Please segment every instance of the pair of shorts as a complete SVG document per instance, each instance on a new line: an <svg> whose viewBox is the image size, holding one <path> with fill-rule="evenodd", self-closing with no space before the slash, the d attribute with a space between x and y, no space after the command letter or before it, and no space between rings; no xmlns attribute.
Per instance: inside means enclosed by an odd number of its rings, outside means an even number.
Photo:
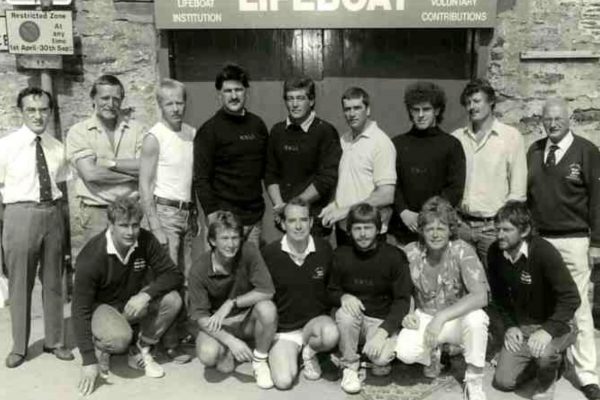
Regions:
<svg viewBox="0 0 600 400"><path fill-rule="evenodd" d="M301 329L291 331L287 332L279 332L275 334L274 341L283 340L289 341L294 343L298 345L299 349L300 348L304 345L303 340L303 330Z"/></svg>

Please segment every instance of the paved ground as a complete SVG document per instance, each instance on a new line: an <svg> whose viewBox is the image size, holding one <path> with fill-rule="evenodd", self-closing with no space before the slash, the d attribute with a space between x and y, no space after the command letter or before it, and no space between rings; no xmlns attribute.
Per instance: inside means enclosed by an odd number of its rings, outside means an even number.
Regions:
<svg viewBox="0 0 600 400"><path fill-rule="evenodd" d="M333 369L326 370L325 378L317 382L307 382L301 378L297 385L290 391L282 392L275 390L262 391L254 385L249 364L239 366L233 376L224 376L214 371L205 371L197 359L186 365L163 364L167 374L163 379L146 378L139 373L127 368L125 356L113 356L112 361L112 374L109 381L98 387L92 397L99 400L142 399L146 400L187 399L219 400L236 399L252 400L257 399L296 399L301 400L325 398L332 400L352 398L358 400L439 400L461 400L462 392L457 379L449 374L432 384L421 379L418 369L395 365L393 375L387 378L367 378L367 385L362 395L346 396L339 387L339 381ZM4 365L4 357L10 350L10 320L7 307L0 310L0 400L19 399L67 400L80 398L76 390L80 369L79 354L74 362L60 361L42 351L42 317L40 307L39 287L36 288L33 304L34 317L30 350L27 362L17 369L7 369ZM488 367L486 371L486 391L489 400L530 398L532 387L525 387L516 394L501 393L490 387L492 369ZM585 397L564 378L559 382L555 399L579 400ZM461 374L458 366L451 371L453 375Z"/></svg>

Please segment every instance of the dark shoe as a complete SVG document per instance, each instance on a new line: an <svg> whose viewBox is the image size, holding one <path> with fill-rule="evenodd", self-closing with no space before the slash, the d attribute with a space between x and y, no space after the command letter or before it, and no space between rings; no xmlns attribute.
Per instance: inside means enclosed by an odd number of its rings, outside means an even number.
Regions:
<svg viewBox="0 0 600 400"><path fill-rule="evenodd" d="M67 361L71 361L75 358L71 350L64 347L50 348L44 346L43 350L44 352L53 354L55 357L61 360Z"/></svg>
<svg viewBox="0 0 600 400"><path fill-rule="evenodd" d="M184 364L190 362L192 358L192 356L191 356L185 352L184 352L178 347L174 348L166 349L166 351L165 352L168 358L177 364Z"/></svg>
<svg viewBox="0 0 600 400"><path fill-rule="evenodd" d="M600 387L596 384L587 384L589 385L582 386L581 389L582 393L586 396L587 399L592 400L600 400Z"/></svg>
<svg viewBox="0 0 600 400"><path fill-rule="evenodd" d="M21 365L25 361L25 357L26 356L13 353L10 353L7 357L5 361L5 364L7 368L15 368Z"/></svg>

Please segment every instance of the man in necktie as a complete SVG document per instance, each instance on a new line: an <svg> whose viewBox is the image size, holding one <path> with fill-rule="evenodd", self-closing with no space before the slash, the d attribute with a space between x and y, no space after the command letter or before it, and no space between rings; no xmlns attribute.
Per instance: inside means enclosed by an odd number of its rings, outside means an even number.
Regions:
<svg viewBox="0 0 600 400"><path fill-rule="evenodd" d="M546 102L543 109L542 120L547 137L533 143L527 154L528 168L528 199L535 225L541 235L558 249L578 289L581 300L581 305L574 314L578 332L575 344L571 347L575 372L580 382L582 391L588 399L600 399L600 391L596 369L596 350L594 338L594 329L588 294L591 271L590 262L597 263L600 259L600 152L594 144L575 134L571 131L567 104L564 99L552 98Z"/></svg>
<svg viewBox="0 0 600 400"><path fill-rule="evenodd" d="M62 143L45 131L52 114L53 102L50 94L40 89L31 87L22 90L17 97L17 105L22 114L23 126L17 130L0 139L0 190L5 207L3 235L2 239L9 276L10 308L12 327L13 347L5 362L8 368L17 367L25 361L31 328L31 296L37 269L42 285L45 336L44 351L53 354L61 360L74 360L71 351L63 347L62 321L63 317L62 290L62 270L64 235L63 218L59 201L63 196L56 183L67 180L69 171Z"/></svg>

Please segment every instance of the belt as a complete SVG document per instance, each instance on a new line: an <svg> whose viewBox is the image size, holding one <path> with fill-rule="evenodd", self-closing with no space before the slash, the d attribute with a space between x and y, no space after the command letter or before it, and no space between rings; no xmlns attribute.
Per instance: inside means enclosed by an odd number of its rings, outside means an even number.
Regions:
<svg viewBox="0 0 600 400"><path fill-rule="evenodd" d="M104 209L108 208L108 205L94 204L82 203L84 205L82 206L94 208Z"/></svg>
<svg viewBox="0 0 600 400"><path fill-rule="evenodd" d="M463 221L468 222L484 222L486 223L495 221L495 216L487 217L476 216L462 213L460 213L460 216Z"/></svg>
<svg viewBox="0 0 600 400"><path fill-rule="evenodd" d="M31 201L19 201L11 203L6 203L5 206L16 205L36 206L39 207L47 207L54 206L58 204L59 200L58 199L56 200L52 200L39 202Z"/></svg>
<svg viewBox="0 0 600 400"><path fill-rule="evenodd" d="M168 199L157 196L153 196L157 205L158 204L173 207L182 210L188 210L192 208L192 203L183 201L175 200Z"/></svg>

